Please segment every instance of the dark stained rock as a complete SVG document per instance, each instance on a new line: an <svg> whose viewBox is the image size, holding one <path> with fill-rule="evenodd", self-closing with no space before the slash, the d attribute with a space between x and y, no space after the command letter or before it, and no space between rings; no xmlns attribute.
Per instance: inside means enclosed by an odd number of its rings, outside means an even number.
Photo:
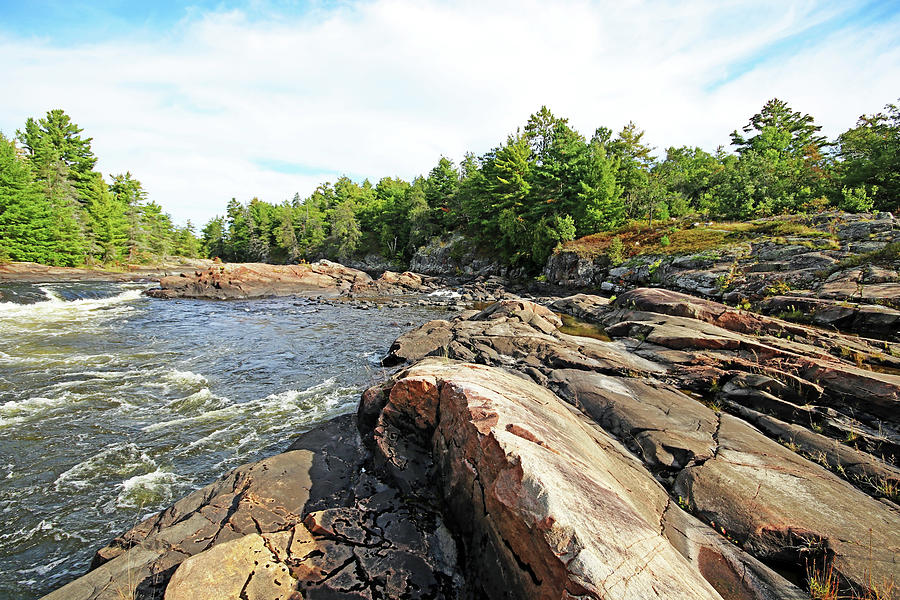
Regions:
<svg viewBox="0 0 900 600"><path fill-rule="evenodd" d="M456 547L426 487L414 498L405 498L374 476L370 453L363 447L354 416L339 417L300 437L287 452L237 468L219 480L191 494L126 533L98 553L91 572L46 596L54 600L142 598L164 598L171 600L242 598L262 600L296 598L351 598L456 598L464 583L456 565Z"/></svg>

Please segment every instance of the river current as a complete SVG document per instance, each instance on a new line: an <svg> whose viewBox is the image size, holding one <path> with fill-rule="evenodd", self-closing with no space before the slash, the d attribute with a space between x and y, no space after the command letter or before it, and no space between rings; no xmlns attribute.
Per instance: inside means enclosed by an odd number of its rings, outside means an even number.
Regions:
<svg viewBox="0 0 900 600"><path fill-rule="evenodd" d="M410 327L442 315L436 309L420 307L362 310L353 304L323 305L298 297L229 302L151 299L141 295L146 284L57 283L0 285L0 599L35 599L84 573L95 550L136 523L234 467L283 450L299 434L332 417L355 410L361 390L384 375L379 362L393 340Z"/></svg>

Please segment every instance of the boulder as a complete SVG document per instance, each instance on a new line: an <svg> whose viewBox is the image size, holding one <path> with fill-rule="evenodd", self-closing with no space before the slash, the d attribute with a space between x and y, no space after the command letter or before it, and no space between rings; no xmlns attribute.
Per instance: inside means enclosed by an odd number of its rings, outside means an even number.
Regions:
<svg viewBox="0 0 900 600"><path fill-rule="evenodd" d="M498 598L721 598L717 592L660 532L660 520L669 503L665 491L635 463L613 439L585 426L554 394L530 381L494 368L431 358L394 377L379 422L402 431L415 430L436 463L436 476L456 528L468 550L467 572L485 597ZM436 386L423 389L419 402L394 405L394 389L409 378L434 380ZM432 426L428 415L438 415Z"/></svg>

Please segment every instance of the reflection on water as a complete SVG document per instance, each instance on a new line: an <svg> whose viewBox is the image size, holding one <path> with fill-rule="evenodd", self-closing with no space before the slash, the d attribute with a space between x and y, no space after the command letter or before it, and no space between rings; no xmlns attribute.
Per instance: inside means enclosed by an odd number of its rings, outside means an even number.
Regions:
<svg viewBox="0 0 900 600"><path fill-rule="evenodd" d="M355 409L361 389L384 374L378 360L404 328L397 323L423 322L437 317L433 309L416 307L362 312L352 305L320 306L298 297L243 302L161 301L140 296L144 286L133 284L0 285L0 565L0 598L36 598L83 573L94 551L135 522L238 465L284 449L295 435L326 419Z"/></svg>
<svg viewBox="0 0 900 600"><path fill-rule="evenodd" d="M604 329L600 326L564 313L556 313L562 318L563 326L559 328L559 332L569 335L593 338L603 341L608 342L612 341Z"/></svg>

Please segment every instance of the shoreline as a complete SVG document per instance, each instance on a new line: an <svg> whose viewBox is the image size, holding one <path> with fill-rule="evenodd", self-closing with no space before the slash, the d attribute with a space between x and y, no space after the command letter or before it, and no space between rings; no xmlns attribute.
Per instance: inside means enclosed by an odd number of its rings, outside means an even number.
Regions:
<svg viewBox="0 0 900 600"><path fill-rule="evenodd" d="M78 267L60 267L27 262L13 262L0 264L0 283L28 283L89 282L158 281L163 277L205 267L212 263L212 261L198 259L185 262L163 263L159 265L128 265L128 271L116 271L100 268Z"/></svg>
<svg viewBox="0 0 900 600"><path fill-rule="evenodd" d="M340 596L368 589L361 597L460 598L632 598L662 591L662 598L805 599L803 590L781 575L784 564L796 583L810 555L794 552L802 540L819 540L829 551L812 559L829 563L845 584L856 588L900 574L889 553L863 556L856 549L866 535L875 535L877 547L889 549L900 543L900 507L872 481L900 483L898 465L877 458L900 449L899 376L859 368L861 364L900 363L900 345L815 329L658 288L628 291L615 301L583 294L557 300L546 307L521 299L509 299L426 323L399 336L382 363L399 367L363 393L355 416L333 419L294 440L285 452L239 467L125 533L97 553L89 573L45 597L51 600L102 600L110 586L138 581L128 597L180 599L237 597L250 587L258 599ZM607 339L565 335L557 312L574 314L604 329ZM829 509L812 511L802 497ZM619 564L610 574L597 565ZM637 555L620 546L643 548Z"/></svg>

